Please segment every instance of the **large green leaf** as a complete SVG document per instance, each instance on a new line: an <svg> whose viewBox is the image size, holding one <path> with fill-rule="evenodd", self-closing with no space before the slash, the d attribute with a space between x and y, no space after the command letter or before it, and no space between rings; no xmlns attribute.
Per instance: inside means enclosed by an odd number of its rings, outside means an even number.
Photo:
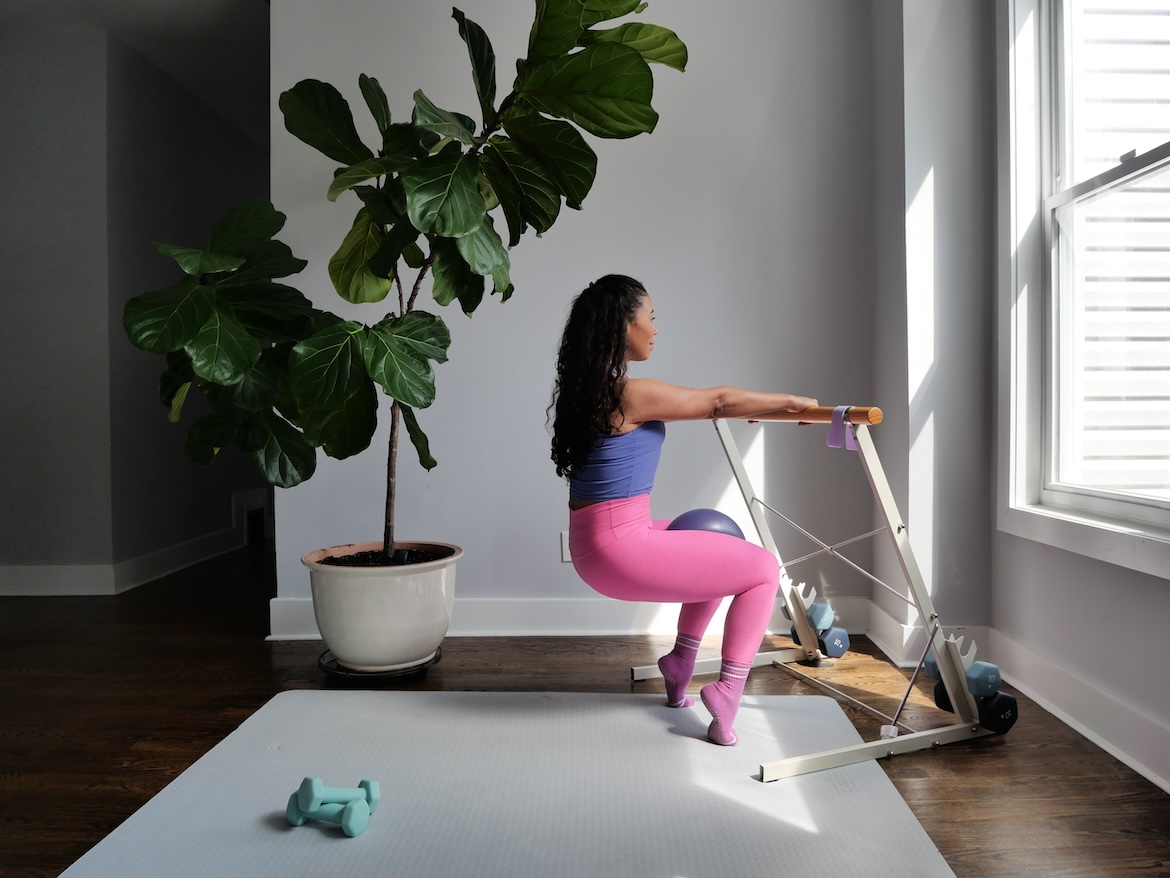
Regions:
<svg viewBox="0 0 1170 878"><path fill-rule="evenodd" d="M285 225L286 215L275 209L269 200L255 199L237 205L221 218L214 228L207 246L207 251L234 256L245 256L253 246L276 235Z"/></svg>
<svg viewBox="0 0 1170 878"><path fill-rule="evenodd" d="M331 408L358 391L363 383L368 380L362 361L362 337L365 331L361 324L353 321L340 321L320 330L294 346L289 359L289 374L294 396L301 407L309 409L318 407Z"/></svg>
<svg viewBox="0 0 1170 878"><path fill-rule="evenodd" d="M357 214L353 225L337 251L328 262L328 273L338 294L351 303L379 302L384 299L391 287L391 281L375 274L369 267L369 261L379 249L383 236L377 224L373 222L368 210L363 207Z"/></svg>
<svg viewBox="0 0 1170 878"><path fill-rule="evenodd" d="M585 26L589 27L602 21L611 20L633 12L641 12L647 5L641 0L584 0L582 20Z"/></svg>
<svg viewBox="0 0 1170 878"><path fill-rule="evenodd" d="M294 256L288 246L280 241L264 240L251 248L239 270L219 280L220 288L262 280L286 277L299 272L307 265L307 261Z"/></svg>
<svg viewBox="0 0 1170 878"><path fill-rule="evenodd" d="M220 449L230 444L235 433L235 425L227 418L214 412L203 416L193 423L188 430L185 441L185 449L189 458L198 464L205 466L211 464Z"/></svg>
<svg viewBox="0 0 1170 878"><path fill-rule="evenodd" d="M538 233L542 233L552 226L559 214L561 203L560 191L547 171L517 148L514 142L503 138L494 138L484 149L480 167L493 189L504 211L510 234L509 246L516 246L527 225L531 225Z"/></svg>
<svg viewBox="0 0 1170 878"><path fill-rule="evenodd" d="M160 387L160 393L170 393L168 417L168 421L173 424L178 423L181 417L182 410L193 383L189 381L180 384L172 391L165 390ZM164 373L164 380L168 374Z"/></svg>
<svg viewBox="0 0 1170 878"><path fill-rule="evenodd" d="M227 308L214 308L208 318L192 340L183 347L191 357L192 367L197 375L216 384L227 386L240 382L259 360L261 349L259 343Z"/></svg>
<svg viewBox="0 0 1170 878"><path fill-rule="evenodd" d="M437 462L430 451L428 438L419 426L415 412L408 406L400 403L400 411L409 436L417 452L420 465L429 470L437 466Z"/></svg>
<svg viewBox="0 0 1170 878"><path fill-rule="evenodd" d="M134 297L126 303L123 313L123 325L132 343L141 349L152 353L165 354L179 349L193 339L214 308L213 286L201 285L196 278L187 276L171 287Z"/></svg>
<svg viewBox="0 0 1170 878"><path fill-rule="evenodd" d="M386 181L381 188L363 185L355 186L353 190L370 213L372 221L381 226L388 226L397 222L406 214L406 205L405 194L399 178L395 177Z"/></svg>
<svg viewBox="0 0 1170 878"><path fill-rule="evenodd" d="M335 201L340 194L370 179L389 175L403 170L411 166L416 160L413 155L396 154L369 159L341 170L335 176L327 192L328 201Z"/></svg>
<svg viewBox="0 0 1170 878"><path fill-rule="evenodd" d="M197 277L203 275L231 271L241 266L245 262L244 257L194 249L154 242L154 246L160 253L173 259L186 274Z"/></svg>
<svg viewBox="0 0 1170 878"><path fill-rule="evenodd" d="M533 61L556 57L572 50L585 27L583 20L584 6L581 0L536 0L536 12L529 39L527 59Z"/></svg>
<svg viewBox="0 0 1170 878"><path fill-rule="evenodd" d="M317 309L295 288L266 281L259 281L248 285L219 288L217 296L217 303L230 309L239 322L253 335L267 341L296 341L314 332L314 316Z"/></svg>
<svg viewBox="0 0 1170 878"><path fill-rule="evenodd" d="M359 87L368 108L384 138L391 125L391 115L386 95L377 79L370 77L363 73L359 75Z"/></svg>
<svg viewBox="0 0 1170 878"><path fill-rule="evenodd" d="M304 436L288 422L271 412L261 413L258 424L263 430L263 443L251 455L256 465L268 483L279 487L290 488L311 477L316 468L316 451Z"/></svg>
<svg viewBox="0 0 1170 878"><path fill-rule="evenodd" d="M392 325L396 336L402 343L409 346L427 358L438 363L447 363L447 353L451 343L450 331L440 316L421 310L415 310L404 315L384 321Z"/></svg>
<svg viewBox="0 0 1170 878"><path fill-rule="evenodd" d="M407 211L413 226L423 232L448 237L458 237L468 233L478 226L487 208L477 186L476 157L463 155L457 144L451 143L436 155L421 161L401 175L407 198Z"/></svg>
<svg viewBox="0 0 1170 878"><path fill-rule="evenodd" d="M485 202L489 210L494 210L493 205L502 208L508 230L508 246L513 247L519 242L528 225L521 205L522 197L519 189L505 166L501 167L490 157L486 148L480 162L481 192L486 187L491 193L484 192ZM559 194L555 193L559 208Z"/></svg>
<svg viewBox="0 0 1170 878"><path fill-rule="evenodd" d="M229 394L224 401L236 409L248 412L259 412L271 408L275 402L287 367L280 364L283 357L273 356L273 349L262 350L261 358L239 383L227 388Z"/></svg>
<svg viewBox="0 0 1170 878"><path fill-rule="evenodd" d="M391 155L408 155L412 154L417 158L426 158L430 153L432 148L441 138L431 132L423 131L417 128L411 123L395 123L389 127L384 136L384 154Z"/></svg>
<svg viewBox="0 0 1170 878"><path fill-rule="evenodd" d="M496 65L495 54L489 39L481 27L473 21L469 19L457 8L453 8L452 17L457 21L460 35L468 47L473 76L485 128L491 125L495 115L496 79Z"/></svg>
<svg viewBox="0 0 1170 878"><path fill-rule="evenodd" d="M359 390L333 409L314 409L308 414L303 425L305 436L313 445L322 447L327 455L336 459L344 459L364 451L369 446L377 426L378 397L372 382L365 380Z"/></svg>
<svg viewBox="0 0 1170 878"><path fill-rule="evenodd" d="M596 136L608 138L625 138L653 131L659 115L652 107L653 75L645 61L637 51L619 43L599 43L585 48L580 52L526 67L518 83L518 97L541 111L570 120Z"/></svg>
<svg viewBox="0 0 1170 878"><path fill-rule="evenodd" d="M674 32L656 25L630 22L613 29L601 31L585 31L579 42L584 46L607 42L621 43L635 50L649 63L660 63L684 72L688 57L687 48Z"/></svg>
<svg viewBox="0 0 1170 878"><path fill-rule="evenodd" d="M268 441L270 431L265 425L263 417L272 413L270 409L255 413L246 413L237 426L233 442L236 447L251 456L256 452L264 448Z"/></svg>
<svg viewBox="0 0 1170 878"><path fill-rule="evenodd" d="M510 259L501 239L489 217L485 215L484 220L480 227L467 235L455 240L457 249L472 271L485 277L492 275L496 291L507 292L511 289L510 270Z"/></svg>
<svg viewBox="0 0 1170 878"><path fill-rule="evenodd" d="M397 262L407 248L411 247L420 234L405 218L392 227L384 236L377 252L368 261L369 270L379 277L391 279L395 276L397 269Z"/></svg>
<svg viewBox="0 0 1170 878"><path fill-rule="evenodd" d="M414 94L415 108L411 119L415 127L424 131L430 131L442 137L451 139L468 146L476 145L475 121L467 116L437 107L421 90L416 90Z"/></svg>
<svg viewBox="0 0 1170 878"><path fill-rule="evenodd" d="M432 243L434 252L432 295L436 302L444 306L458 300L464 313L471 314L483 300L485 286L484 277L472 270L456 245L456 239L439 238Z"/></svg>
<svg viewBox="0 0 1170 878"><path fill-rule="evenodd" d="M278 105L283 114L286 128L293 135L335 161L347 166L356 164L374 156L361 140L356 130L349 104L333 85L307 78L280 95Z"/></svg>
<svg viewBox="0 0 1170 878"><path fill-rule="evenodd" d="M582 202L590 190L596 176L597 158L580 133L568 122L546 119L537 115L518 111L506 113L503 122L505 129L521 152L539 164L554 182L570 207L580 209ZM531 185L538 185L537 181L530 180ZM529 192L530 197L536 198L536 194Z"/></svg>
<svg viewBox="0 0 1170 878"><path fill-rule="evenodd" d="M191 367L190 359L185 350L180 349L166 355L167 367L161 375L159 383L159 401L169 407L168 418L170 423L176 423L180 420L182 409L196 376Z"/></svg>
<svg viewBox="0 0 1170 878"><path fill-rule="evenodd" d="M442 320L426 312L415 311L398 317L390 317L371 327L365 338L364 353L366 367L370 375L388 395L408 405L425 408L435 400L434 373L430 361L444 362L450 342L450 334Z"/></svg>

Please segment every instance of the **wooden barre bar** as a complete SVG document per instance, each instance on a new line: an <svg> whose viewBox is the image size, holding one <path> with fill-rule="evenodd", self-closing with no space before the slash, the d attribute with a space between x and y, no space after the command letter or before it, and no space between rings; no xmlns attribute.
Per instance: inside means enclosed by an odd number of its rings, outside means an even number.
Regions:
<svg viewBox="0 0 1170 878"><path fill-rule="evenodd" d="M830 406L814 406L799 412L780 411L756 415L746 420L753 421L782 421L806 423L830 423L836 407ZM851 406L845 414L846 423L876 425L882 422L883 414L880 408L875 406Z"/></svg>

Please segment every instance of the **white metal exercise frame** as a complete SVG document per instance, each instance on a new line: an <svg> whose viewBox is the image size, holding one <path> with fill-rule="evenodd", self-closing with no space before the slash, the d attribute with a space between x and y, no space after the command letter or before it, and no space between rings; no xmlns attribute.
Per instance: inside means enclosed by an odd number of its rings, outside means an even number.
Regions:
<svg viewBox="0 0 1170 878"><path fill-rule="evenodd" d="M758 653L752 667L776 666L839 697L843 697L889 722L879 740L761 764L760 777L764 782L893 755L928 749L993 733L980 726L976 701L966 687L966 666L975 658L973 649L964 657L961 652L962 639L946 638L911 547L906 525L902 520L868 429L881 422L882 414L877 407L821 406L795 414L782 412L751 419L770 422L830 423L830 444L855 446L885 524L882 528L829 546L770 507L756 494L726 420L718 419L714 424L763 546L774 554L781 563L780 597L787 607L801 644L792 648ZM928 646L934 650L939 671L958 721L950 726L899 734L899 717L914 684L917 669L896 715L892 718L788 665L792 662L815 662L824 657L817 646L817 634L805 614L816 598L815 590L806 595L789 579L765 515L770 510L822 547L798 562L827 552L915 607L928 627ZM908 597L837 552L839 548L887 531L909 591ZM631 668L634 681L662 677L656 665ZM718 672L721 663L718 658L697 661L695 673Z"/></svg>

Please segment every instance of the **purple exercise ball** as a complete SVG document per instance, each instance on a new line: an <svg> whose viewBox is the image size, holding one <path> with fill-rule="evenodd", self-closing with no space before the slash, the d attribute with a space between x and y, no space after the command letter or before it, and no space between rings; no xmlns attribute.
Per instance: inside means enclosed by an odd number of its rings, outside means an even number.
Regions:
<svg viewBox="0 0 1170 878"><path fill-rule="evenodd" d="M744 540L744 533L732 518L717 510L706 508L701 508L684 512L673 520L668 526L667 530L701 530L728 534Z"/></svg>

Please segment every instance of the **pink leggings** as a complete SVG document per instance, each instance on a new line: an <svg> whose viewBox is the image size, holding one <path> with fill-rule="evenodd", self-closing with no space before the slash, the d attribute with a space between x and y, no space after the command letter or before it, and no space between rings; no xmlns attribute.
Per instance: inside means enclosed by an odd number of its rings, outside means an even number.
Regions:
<svg viewBox="0 0 1170 878"><path fill-rule="evenodd" d="M569 543L574 567L583 580L597 592L619 600L653 602L682 602L677 631L700 639L724 597L733 596L724 627L723 660L750 665L758 651L769 622L779 583L779 563L769 551L731 535L703 531L665 530L669 522L650 520L649 494L604 502L570 511Z"/></svg>

